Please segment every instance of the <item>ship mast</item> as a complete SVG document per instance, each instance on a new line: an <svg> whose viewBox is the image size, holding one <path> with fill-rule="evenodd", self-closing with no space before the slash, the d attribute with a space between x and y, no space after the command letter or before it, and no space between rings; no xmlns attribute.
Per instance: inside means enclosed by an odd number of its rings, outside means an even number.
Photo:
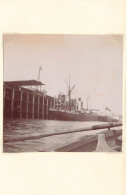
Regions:
<svg viewBox="0 0 127 195"><path fill-rule="evenodd" d="M75 84L71 89L70 84L70 73L69 76L69 85L65 79L68 89L68 94L67 95L69 99L68 105L69 103L69 110L71 110L71 93L73 89L75 86Z"/></svg>

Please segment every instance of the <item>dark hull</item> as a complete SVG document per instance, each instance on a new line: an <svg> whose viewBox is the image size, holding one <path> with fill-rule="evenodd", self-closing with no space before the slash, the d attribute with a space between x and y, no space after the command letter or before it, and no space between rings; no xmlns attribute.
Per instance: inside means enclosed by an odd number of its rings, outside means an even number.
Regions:
<svg viewBox="0 0 127 195"><path fill-rule="evenodd" d="M77 114L65 112L60 111L56 111L50 110L48 113L48 119L55 120L71 121L97 121L108 122L109 120L109 118L105 116L96 116L92 114L83 114L81 113Z"/></svg>

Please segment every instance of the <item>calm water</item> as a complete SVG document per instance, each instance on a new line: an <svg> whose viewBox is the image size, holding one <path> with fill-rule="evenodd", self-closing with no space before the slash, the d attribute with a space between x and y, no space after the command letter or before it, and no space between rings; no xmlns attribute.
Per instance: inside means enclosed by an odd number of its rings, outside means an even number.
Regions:
<svg viewBox="0 0 127 195"><path fill-rule="evenodd" d="M103 122L79 122L65 121L45 120L32 120L18 119L16 120L5 120L4 123L4 140L6 139L7 140L11 139L28 137L41 135L45 134L56 133L54 132L72 131L79 128L88 127L92 125L102 124L106 124ZM72 143L80 139L82 136L96 134L103 130L98 130L96 131L91 131L87 132L75 133L60 135L42 138L37 139L27 140L9 143L4 144L3 148L4 152L23 152L48 151L52 151L67 144Z"/></svg>

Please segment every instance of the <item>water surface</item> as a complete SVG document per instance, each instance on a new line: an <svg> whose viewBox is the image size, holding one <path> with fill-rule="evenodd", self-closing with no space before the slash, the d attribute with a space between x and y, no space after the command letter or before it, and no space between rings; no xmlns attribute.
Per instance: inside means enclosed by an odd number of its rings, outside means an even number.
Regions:
<svg viewBox="0 0 127 195"><path fill-rule="evenodd" d="M27 119L29 120L23 119L18 119L14 120L5 120L4 123L4 129L3 133L4 137L4 140L16 139L41 135L59 132L72 131L81 128L89 127L93 125L104 124L106 123L104 122L91 122L85 121L87 122L67 121L46 120L39 120ZM89 131L77 133L72 133L68 134L58 135L36 139L26 140L16 142L8 143L4 143L3 147L3 151L6 152L35 152L48 151L52 151L67 144L72 143L78 140L82 137L87 135L91 135L99 133L99 132L103 130L99 130L95 131Z"/></svg>

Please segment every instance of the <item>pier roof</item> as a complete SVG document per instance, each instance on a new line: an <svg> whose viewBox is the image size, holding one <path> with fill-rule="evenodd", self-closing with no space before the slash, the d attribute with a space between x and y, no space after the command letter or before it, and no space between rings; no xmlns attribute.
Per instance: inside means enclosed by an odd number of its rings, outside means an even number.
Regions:
<svg viewBox="0 0 127 195"><path fill-rule="evenodd" d="M5 85L13 87L24 86L29 86L42 85L46 85L42 83L42 82L34 80L24 80L22 81L5 81L4 84L7 84Z"/></svg>

